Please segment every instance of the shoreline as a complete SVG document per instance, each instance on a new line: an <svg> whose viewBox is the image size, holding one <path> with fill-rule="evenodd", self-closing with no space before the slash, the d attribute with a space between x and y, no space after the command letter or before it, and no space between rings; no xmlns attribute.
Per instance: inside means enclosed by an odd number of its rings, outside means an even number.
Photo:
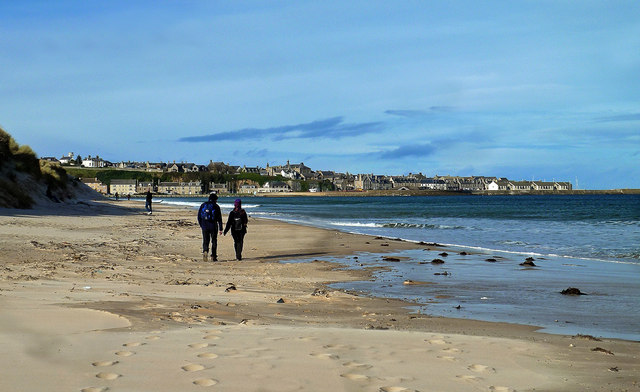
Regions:
<svg viewBox="0 0 640 392"><path fill-rule="evenodd" d="M419 196L532 196L587 195L635 195L640 194L640 189L621 189L599 190L579 190L578 189L565 191L539 191L535 190L525 191L447 191L425 190L381 190L359 191L335 191L313 192L280 192L248 194L220 193L219 197L333 197L378 197L385 196L396 197ZM176 194L161 194L155 193L154 197L161 198L206 198L209 194L182 195ZM143 198L145 194L136 194L131 197L138 198ZM113 200L114 195L103 195Z"/></svg>
<svg viewBox="0 0 640 392"><path fill-rule="evenodd" d="M230 351L247 349L242 339L253 339L272 352L283 350L267 337L275 333L286 341L301 342L299 335L313 335L322 345L297 349L292 345L283 358L281 353L270 360L276 374L286 370L315 373L318 358L337 364L350 355L371 368L329 374L324 380L310 375L309 391L331 379L344 390L346 382L355 390L395 390L428 389L422 364L411 379L401 381L383 374L376 352L396 363L424 362L448 375L432 388L459 390L505 386L506 390L583 390L585 385L607 390L631 388L640 369L636 342L613 339L591 341L576 337L540 333L530 326L411 314L403 301L358 296L328 288L329 283L365 279L373 270L349 271L327 262L281 263L277 260L321 256L352 256L359 251L377 253L407 249L421 249L421 245L268 220L251 218L245 249L246 259L241 262L199 263L200 235L192 209L154 204L154 216L145 216L139 203L102 201L63 207L55 211L0 211L0 230L6 242L0 245L4 270L0 270L0 300L8 311L6 320L18 320L37 329L40 311L25 314L21 309L67 308L71 313L85 309L96 309L86 320L108 325L109 336L124 334L135 340L158 335L171 343L157 349L177 349L184 333L193 343L203 327L225 334L233 344L216 353L230 364L237 360ZM54 363L30 360L15 342L11 331L17 323L0 322L0 342L9 344L1 377L16 386L27 381L6 373L17 358L45 373ZM71 364L68 370L76 376L75 390L101 390L136 377L100 377L95 364ZM61 329L65 340L87 337L98 348L106 349L99 328L89 327L79 335L64 329L65 318L49 330L39 331L36 336L46 339L50 331ZM184 381L197 386L217 381L222 385L242 385L247 376L226 379L220 374ZM232 243L228 236L219 238L220 259L232 259ZM372 347L372 336L379 335L392 347ZM254 367L265 360L256 353L245 360ZM393 346L405 348L407 358L394 358ZM124 358L111 369L115 375L123 376ZM204 368L193 373L177 367L177 377L205 372ZM612 351L614 356L590 351L598 346ZM518 347L523 351L495 351L499 346ZM549 357L552 361L527 361L527 354L532 358ZM301 359L294 365L284 359L288 355ZM152 339L137 351L152 349ZM268 373L254 368L254 372L268 378ZM357 349L347 353L349 344Z"/></svg>

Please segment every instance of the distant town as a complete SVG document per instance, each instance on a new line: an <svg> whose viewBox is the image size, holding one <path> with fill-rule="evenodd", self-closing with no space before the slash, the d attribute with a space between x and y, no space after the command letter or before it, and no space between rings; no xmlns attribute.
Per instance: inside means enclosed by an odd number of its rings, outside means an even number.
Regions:
<svg viewBox="0 0 640 392"><path fill-rule="evenodd" d="M100 180L96 177L80 176L81 181L98 192L109 195L131 196L143 194L149 191L163 195L194 196L216 192L222 194L253 194L338 191L345 192L382 191L394 190L403 191L493 192L572 191L572 183L563 181L516 181L505 178L480 176L439 176L428 177L420 173L397 176L381 175L366 173L355 174L321 170L314 170L303 163L292 163L288 161L283 165L260 167L237 166L224 163L210 161L208 165L180 162L143 162L125 161L113 163L98 157L82 157L73 153L69 153L60 158L43 156L42 160L57 162L64 167L126 171L154 174L145 180L134 178L112 178L108 180ZM87 174L101 171L93 171L87 170ZM165 182L163 178L172 178Z"/></svg>

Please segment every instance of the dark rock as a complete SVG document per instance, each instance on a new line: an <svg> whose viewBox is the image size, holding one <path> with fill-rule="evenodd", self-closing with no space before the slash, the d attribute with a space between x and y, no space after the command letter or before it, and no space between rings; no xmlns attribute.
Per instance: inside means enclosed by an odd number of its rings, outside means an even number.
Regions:
<svg viewBox="0 0 640 392"><path fill-rule="evenodd" d="M385 261L392 262L398 262L401 260L398 258L393 257L385 256L387 257L383 257L384 262Z"/></svg>
<svg viewBox="0 0 640 392"><path fill-rule="evenodd" d="M535 259L532 257L528 257L524 260L527 261L533 262Z"/></svg>
<svg viewBox="0 0 640 392"><path fill-rule="evenodd" d="M430 243L426 243L423 245L436 247L440 247L443 246L437 243L433 243L434 242Z"/></svg>
<svg viewBox="0 0 640 392"><path fill-rule="evenodd" d="M600 352L610 355L614 355L614 353L610 351L600 347L596 347L596 348L591 349L591 351Z"/></svg>
<svg viewBox="0 0 640 392"><path fill-rule="evenodd" d="M433 264L443 264L444 262L443 260L439 259L434 259L430 262Z"/></svg>
<svg viewBox="0 0 640 392"><path fill-rule="evenodd" d="M440 273L434 273L434 275L437 275L448 276L452 274L447 271Z"/></svg>
<svg viewBox="0 0 640 392"><path fill-rule="evenodd" d="M602 340L591 335L576 334L573 338L595 341L600 341Z"/></svg>
<svg viewBox="0 0 640 392"><path fill-rule="evenodd" d="M578 288L577 288L570 287L566 289L561 291L561 294L566 295L586 295L586 294L581 292Z"/></svg>
<svg viewBox="0 0 640 392"><path fill-rule="evenodd" d="M438 255L442 257L447 257L448 255L448 253L447 252L443 252Z"/></svg>
<svg viewBox="0 0 640 392"><path fill-rule="evenodd" d="M457 305L457 306L453 308L460 310L461 309L461 305Z"/></svg>
<svg viewBox="0 0 640 392"><path fill-rule="evenodd" d="M236 286L232 284L233 285L231 285L225 289L225 292L229 292L232 291L237 290Z"/></svg>
<svg viewBox="0 0 640 392"><path fill-rule="evenodd" d="M325 290L319 289L315 289L313 293L310 295L315 296L326 296L327 294Z"/></svg>
<svg viewBox="0 0 640 392"><path fill-rule="evenodd" d="M519 264L522 266L534 267L537 265L532 261L527 259L525 262Z"/></svg>
<svg viewBox="0 0 640 392"><path fill-rule="evenodd" d="M389 244L387 243L383 243L379 245L383 246L387 246L388 248Z"/></svg>
<svg viewBox="0 0 640 392"><path fill-rule="evenodd" d="M383 240L386 238L378 236L374 238L377 240Z"/></svg>
<svg viewBox="0 0 640 392"><path fill-rule="evenodd" d="M484 261L488 262L496 262L498 261L494 258L489 258Z"/></svg>
<svg viewBox="0 0 640 392"><path fill-rule="evenodd" d="M285 303L284 299L282 298L281 298L276 302L279 303Z"/></svg>
<svg viewBox="0 0 640 392"><path fill-rule="evenodd" d="M462 255L464 255L462 256L469 254L467 252L463 251L458 254Z"/></svg>

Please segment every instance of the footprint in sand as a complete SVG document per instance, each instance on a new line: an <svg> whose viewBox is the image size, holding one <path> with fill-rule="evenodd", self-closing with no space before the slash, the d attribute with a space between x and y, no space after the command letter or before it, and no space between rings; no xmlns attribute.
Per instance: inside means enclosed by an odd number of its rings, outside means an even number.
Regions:
<svg viewBox="0 0 640 392"><path fill-rule="evenodd" d="M131 342L123 344L124 347L136 347L141 346L146 344L147 343L134 342Z"/></svg>
<svg viewBox="0 0 640 392"><path fill-rule="evenodd" d="M116 354L115 355L121 356L123 357L127 357L135 354L134 352L128 351L118 351L114 353Z"/></svg>
<svg viewBox="0 0 640 392"><path fill-rule="evenodd" d="M97 367L101 367L112 366L118 363L118 361L97 361L99 362L94 362L93 361L92 366Z"/></svg>
<svg viewBox="0 0 640 392"><path fill-rule="evenodd" d="M372 367L371 365L366 364L355 361L351 361L343 364L343 366L351 368L357 368L368 369Z"/></svg>
<svg viewBox="0 0 640 392"><path fill-rule="evenodd" d="M248 351L255 352L259 352L270 351L270 349L266 347L255 347L246 349Z"/></svg>
<svg viewBox="0 0 640 392"><path fill-rule="evenodd" d="M218 355L214 353L200 353L202 354L198 354L197 357L202 358L209 359L213 359L218 357Z"/></svg>
<svg viewBox="0 0 640 392"><path fill-rule="evenodd" d="M456 377L465 381L476 382L481 381L482 379L482 378L474 376L468 375L457 375Z"/></svg>
<svg viewBox="0 0 640 392"><path fill-rule="evenodd" d="M156 335L151 335L153 336L149 336L145 338L146 340L153 341L161 339L161 337Z"/></svg>
<svg viewBox="0 0 640 392"><path fill-rule="evenodd" d="M433 339L429 340L426 340L427 343L437 345L444 345L449 344L451 343L444 341L446 340L440 339Z"/></svg>
<svg viewBox="0 0 640 392"><path fill-rule="evenodd" d="M81 392L102 392L107 391L107 388L97 387L87 387L89 388L85 388L81 389Z"/></svg>
<svg viewBox="0 0 640 392"><path fill-rule="evenodd" d="M495 369L487 366L486 365L474 364L474 365L467 366L469 370L480 373L491 371L495 372Z"/></svg>
<svg viewBox="0 0 640 392"><path fill-rule="evenodd" d="M265 338L264 340L269 341L274 341L272 342L284 340L286 339L283 337L267 337L269 338ZM303 340L302 338L301 340Z"/></svg>
<svg viewBox="0 0 640 392"><path fill-rule="evenodd" d="M216 340L221 339L221 337L217 335L213 334L211 334L203 337L203 339L208 340Z"/></svg>
<svg viewBox="0 0 640 392"><path fill-rule="evenodd" d="M192 348L197 349L209 347L209 344L207 343L192 343L194 344L189 344L189 347Z"/></svg>
<svg viewBox="0 0 640 392"><path fill-rule="evenodd" d="M317 338L312 336L308 337L298 337L297 339L301 341L313 341L317 340Z"/></svg>
<svg viewBox="0 0 640 392"><path fill-rule="evenodd" d="M501 392L510 392L513 390L509 388L502 386L490 386L489 389L490 391Z"/></svg>
<svg viewBox="0 0 640 392"><path fill-rule="evenodd" d="M436 358L440 359L453 362L457 361L459 360L455 357L451 356L439 356Z"/></svg>
<svg viewBox="0 0 640 392"><path fill-rule="evenodd" d="M362 374L348 373L344 374L342 374L341 377L343 377L353 381L369 381L370 377Z"/></svg>
<svg viewBox="0 0 640 392"><path fill-rule="evenodd" d="M441 350L441 351L449 353L460 353L464 351L462 350L457 348L451 347L447 348L445 348Z"/></svg>
<svg viewBox="0 0 640 392"><path fill-rule="evenodd" d="M317 358L322 359L338 359L339 357L337 355L329 353L311 353L310 355Z"/></svg>
<svg viewBox="0 0 640 392"><path fill-rule="evenodd" d="M328 349L347 350L352 350L356 348L354 347L349 345L337 344L327 344L329 345L324 345L323 348Z"/></svg>
<svg viewBox="0 0 640 392"><path fill-rule="evenodd" d="M112 373L103 372L96 374L96 377L101 379L108 380L114 380L120 377L120 375L116 373Z"/></svg>
<svg viewBox="0 0 640 392"><path fill-rule="evenodd" d="M395 386L386 386L380 388L380 392L410 392L413 391L407 388Z"/></svg>
<svg viewBox="0 0 640 392"><path fill-rule="evenodd" d="M200 386L212 386L217 384L218 382L217 380L213 379L198 379L193 381L193 384Z"/></svg>
<svg viewBox="0 0 640 392"><path fill-rule="evenodd" d="M199 371L205 369L205 367L201 365L197 364L187 364L189 365L182 366L181 369L183 369L185 371L190 372Z"/></svg>

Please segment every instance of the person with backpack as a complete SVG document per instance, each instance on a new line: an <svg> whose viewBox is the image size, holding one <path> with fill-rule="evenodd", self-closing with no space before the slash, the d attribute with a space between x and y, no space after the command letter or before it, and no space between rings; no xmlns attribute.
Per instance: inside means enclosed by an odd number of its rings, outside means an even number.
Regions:
<svg viewBox="0 0 640 392"><path fill-rule="evenodd" d="M207 262L208 256L209 246L211 243L211 261L217 261L217 238L218 232L222 235L222 217L220 207L216 202L218 198L216 194L212 192L207 202L202 203L199 209L198 216L198 222L202 230L203 240L203 261Z"/></svg>
<svg viewBox="0 0 640 392"><path fill-rule="evenodd" d="M242 259L243 239L247 231L248 218L245 210L242 208L241 199L236 199L234 203L234 209L229 214L229 215L224 232L224 236L230 229L234 242L234 247L237 261L243 260Z"/></svg>

